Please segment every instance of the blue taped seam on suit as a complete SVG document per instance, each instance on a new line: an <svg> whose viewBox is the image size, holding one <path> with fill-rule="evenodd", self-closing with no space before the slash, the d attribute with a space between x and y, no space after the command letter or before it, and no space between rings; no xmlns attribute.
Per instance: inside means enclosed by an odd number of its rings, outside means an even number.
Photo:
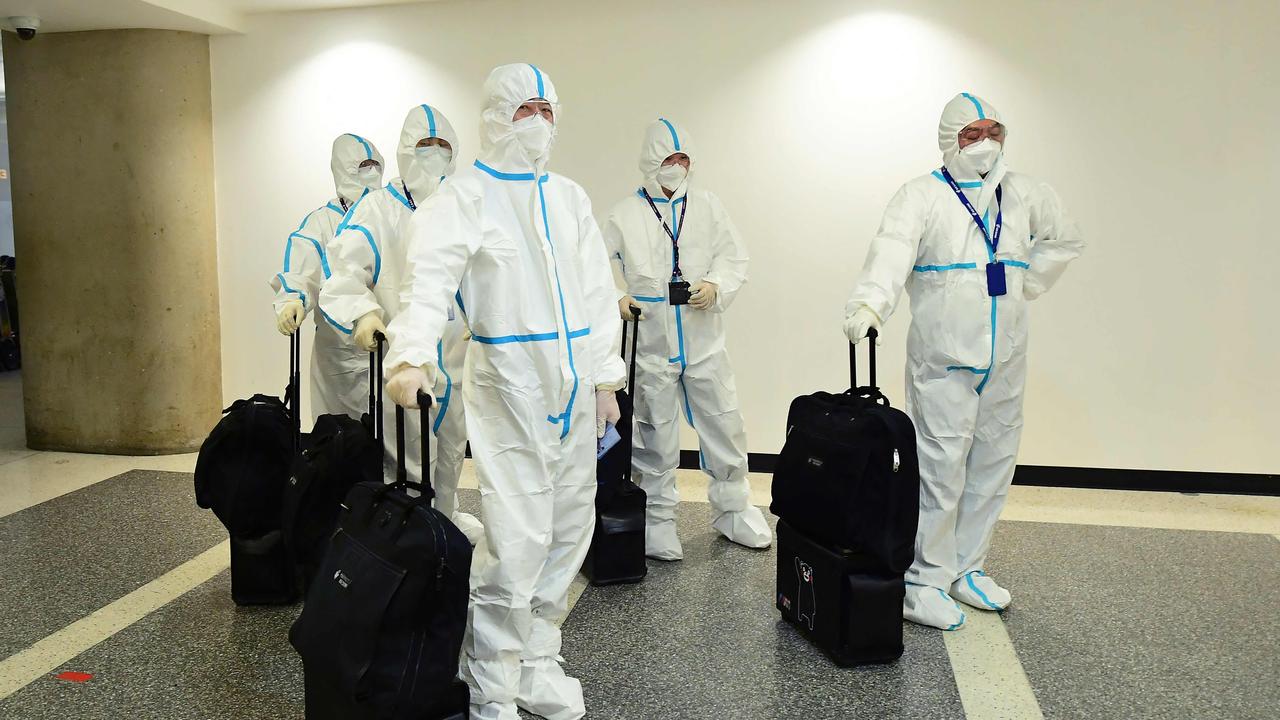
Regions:
<svg viewBox="0 0 1280 720"><path fill-rule="evenodd" d="M372 149L369 143L363 138L357 135L348 133L349 135L359 141L364 148L366 152L366 159L372 159Z"/></svg>
<svg viewBox="0 0 1280 720"><path fill-rule="evenodd" d="M631 296L637 301L649 303L661 303L666 301L666 298L661 296L637 296Z"/></svg>
<svg viewBox="0 0 1280 720"><path fill-rule="evenodd" d="M564 412L558 417L564 421L561 431L561 439L567 438L573 419L573 401L577 400L577 385L579 381L577 377L577 369L573 361L573 334L568 327L568 312L564 307L564 289L559 281L559 262L556 257L556 243L552 242L552 226L547 218L547 194L543 189L543 182L540 178L538 185L538 200L543 209L543 230L547 235L547 244L552 250L552 267L556 272L556 292L561 302L561 321L564 325L564 331L568 332L568 337L564 339L564 346L568 352L568 370L573 376L573 388L568 395L568 405L564 406ZM555 424L558 420L549 415L548 420ZM541 84L541 73L538 78L539 87Z"/></svg>
<svg viewBox="0 0 1280 720"><path fill-rule="evenodd" d="M685 201L685 196L681 196L673 201L665 197L650 197L649 199L658 204L666 204L670 203L679 204ZM646 193L645 188L641 188L636 191L637 198L645 199Z"/></svg>
<svg viewBox="0 0 1280 720"><path fill-rule="evenodd" d="M395 188L393 184L388 184L386 188L393 196L407 208L412 211L414 209L406 197Z"/></svg>
<svg viewBox="0 0 1280 720"><path fill-rule="evenodd" d="M968 189L981 188L984 182L980 181L974 181L958 182L957 180L957 185L962 188ZM940 171L935 170L931 173L935 178L944 183L947 181Z"/></svg>
<svg viewBox="0 0 1280 720"><path fill-rule="evenodd" d="M975 106L979 116L979 120L983 120L987 119L984 109L976 97L971 94L966 92L961 94Z"/></svg>
<svg viewBox="0 0 1280 720"><path fill-rule="evenodd" d="M380 276L381 258L380 252L374 239L370 231L361 225L349 224L346 229L356 230L364 234L374 254L375 262L372 279L372 283L376 285Z"/></svg>
<svg viewBox="0 0 1280 720"><path fill-rule="evenodd" d="M445 366L443 355L443 348L442 341L438 341L437 346L437 355L438 357L437 366L445 377L446 383L445 391L440 401L436 419L433 424L432 430L433 434L438 434L439 429L447 413L451 397L452 387L452 379Z"/></svg>
<svg viewBox="0 0 1280 720"><path fill-rule="evenodd" d="M466 308L459 290L455 292L455 299L461 311L465 318L466 312Z"/></svg>
<svg viewBox="0 0 1280 720"><path fill-rule="evenodd" d="M287 293L297 294L300 298L304 308L306 307L306 295L300 291L290 288L285 280L283 273L278 273L277 277L280 281L282 286Z"/></svg>
<svg viewBox="0 0 1280 720"><path fill-rule="evenodd" d="M331 324L335 328L344 334L351 335L354 331L345 327L339 323L326 313L322 308L317 308L325 320Z"/></svg>
<svg viewBox="0 0 1280 720"><path fill-rule="evenodd" d="M977 269L977 263L955 263L946 265L919 265L913 266L913 271L918 273L931 272L941 272L964 269Z"/></svg>
<svg viewBox="0 0 1280 720"><path fill-rule="evenodd" d="M425 104L421 105L421 106L425 113L428 123L429 137L436 137L436 124L433 112L429 106Z"/></svg>
<svg viewBox="0 0 1280 720"><path fill-rule="evenodd" d="M497 179L507 181L532 181L534 178L534 173L506 173L495 169L476 159L473 165L484 172ZM549 174L544 174L539 180L540 183L545 183L549 178Z"/></svg>
<svg viewBox="0 0 1280 720"><path fill-rule="evenodd" d="M326 204L326 207L336 213L340 216L344 216L345 212L339 207L330 202Z"/></svg>
<svg viewBox="0 0 1280 720"><path fill-rule="evenodd" d="M1029 264L1025 262L1010 260L1001 260L1004 264L1022 269L1029 269Z"/></svg>
<svg viewBox="0 0 1280 720"><path fill-rule="evenodd" d="M320 259L323 273L326 280L330 277L331 273L326 254L321 243L315 239L297 232L290 234L290 240L295 237L306 240L313 245ZM290 248L292 243L287 243L286 258L286 265L285 272L289 272L289 262Z"/></svg>
<svg viewBox="0 0 1280 720"><path fill-rule="evenodd" d="M473 339L483 344L495 344L524 343L556 340L560 337L558 331L522 335L490 336L472 335ZM570 331L568 337L574 339L590 335L590 328L582 328L578 330Z"/></svg>
<svg viewBox="0 0 1280 720"><path fill-rule="evenodd" d="M534 72L537 86L537 97L545 99L545 89L543 76L540 70L534 65L530 63L529 66Z"/></svg>
<svg viewBox="0 0 1280 720"><path fill-rule="evenodd" d="M660 118L660 121L666 126L670 133L673 141L675 150L678 152L682 152L681 145L678 135L672 123L664 118Z"/></svg>

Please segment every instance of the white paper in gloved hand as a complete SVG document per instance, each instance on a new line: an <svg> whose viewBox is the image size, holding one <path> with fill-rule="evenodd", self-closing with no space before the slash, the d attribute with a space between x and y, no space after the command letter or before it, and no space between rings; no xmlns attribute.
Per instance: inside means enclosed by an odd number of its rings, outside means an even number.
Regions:
<svg viewBox="0 0 1280 720"><path fill-rule="evenodd" d="M597 390L596 397L597 438L603 438L605 434L607 425L611 423L616 424L621 418L621 411L616 399L615 391L610 390Z"/></svg>

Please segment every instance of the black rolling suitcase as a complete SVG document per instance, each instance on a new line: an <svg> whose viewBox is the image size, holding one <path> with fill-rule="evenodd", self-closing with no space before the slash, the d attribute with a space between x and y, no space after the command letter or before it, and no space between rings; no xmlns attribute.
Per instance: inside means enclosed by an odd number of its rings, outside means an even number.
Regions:
<svg viewBox="0 0 1280 720"><path fill-rule="evenodd" d="M381 369L382 339L379 334L378 351L370 353L370 376L369 413L359 421L346 415L328 414L319 416L311 433L302 441L299 425L295 424L295 432L302 450L294 459L290 476L283 493L281 522L289 552L296 571L297 584L305 596L337 524L342 501L353 486L359 483L380 481L382 477L382 458L381 423L375 419L382 417Z"/></svg>
<svg viewBox="0 0 1280 720"><path fill-rule="evenodd" d="M868 558L874 568L889 574L904 573L913 561L919 502L919 473L914 426L907 414L893 407L875 384L875 330L870 337L871 385L858 387L854 347L849 347L853 388L840 394L821 392L795 398L789 410L786 439L773 477L771 512L800 532L828 546L846 548Z"/></svg>
<svg viewBox="0 0 1280 720"><path fill-rule="evenodd" d="M389 486L380 482L359 483L343 501L338 524L307 597L303 611L290 630L290 641L303 659L307 720L464 720L469 714L469 690L456 676L467 616L472 548L463 533L431 505L434 494L429 486L408 481L405 469L404 410L397 407L397 481ZM430 396L420 395L424 452L423 467L429 469ZM407 490L417 490L421 495L411 498Z"/></svg>
<svg viewBox="0 0 1280 720"><path fill-rule="evenodd" d="M194 477L197 505L212 510L229 532L231 548L232 596L237 605L290 604L299 598L291 560L281 525L282 496L290 474L290 464L299 443L296 424L300 394L298 384L301 339L295 331L290 344L290 382L283 399L259 394L234 402L200 447Z"/></svg>
<svg viewBox="0 0 1280 720"><path fill-rule="evenodd" d="M632 471L633 402L636 368L636 350L638 342L639 309L632 306L634 315L628 379L628 392L617 392L617 398L621 414L617 427L621 439L597 463L596 521L592 540L582 571L594 586L640 582L647 574L645 551L645 517L647 501L646 493L631 481ZM627 340L626 325L623 329L622 349L625 357Z"/></svg>
<svg viewBox="0 0 1280 720"><path fill-rule="evenodd" d="M919 474L914 427L906 414L891 407L875 383L875 330L870 335L871 385L858 387L855 350L850 347L852 389L840 394L821 392L797 398L790 407L787 436L773 480L771 512L778 516L777 606L783 617L842 665L892 661L902 654L902 607L905 573L913 561L919 498Z"/></svg>

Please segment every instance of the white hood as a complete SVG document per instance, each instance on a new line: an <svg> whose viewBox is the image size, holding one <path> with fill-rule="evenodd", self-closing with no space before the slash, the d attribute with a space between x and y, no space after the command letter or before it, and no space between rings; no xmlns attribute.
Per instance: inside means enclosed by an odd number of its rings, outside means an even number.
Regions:
<svg viewBox="0 0 1280 720"><path fill-rule="evenodd" d="M483 86L485 100L481 115L480 130L481 145L479 161L499 172L526 173L535 171L534 164L529 161L515 136L512 116L522 103L539 97L553 105L557 128L560 121L560 112L556 90L549 76L532 64L510 64L497 67L489 75ZM538 172L545 168L549 153L538 161Z"/></svg>
<svg viewBox="0 0 1280 720"><path fill-rule="evenodd" d="M332 145L331 168L337 195L352 204L369 191L381 187L382 181L382 171L385 167L383 158L374 145L360 136L348 133L336 137ZM368 185L363 182L358 173L359 164L368 159L374 159L380 166L376 184Z"/></svg>
<svg viewBox="0 0 1280 720"><path fill-rule="evenodd" d="M1003 151L984 179L963 161L959 154L958 132L977 120L989 119L1002 122L1000 112L984 99L970 93L961 93L954 97L944 108L938 125L938 145L943 154L944 165L958 181L983 180L983 185L974 204L979 213L985 212L988 207L996 189L1006 174L1007 168Z"/></svg>
<svg viewBox="0 0 1280 720"><path fill-rule="evenodd" d="M683 126L665 118L661 118L647 126L641 147L639 165L644 181L645 188L653 197L664 197L663 189L657 179L657 174L664 160L672 154L683 153L690 157L689 176L692 177L697 162L692 139ZM673 197L680 197L686 193L689 183L689 177L674 191Z"/></svg>
<svg viewBox="0 0 1280 720"><path fill-rule="evenodd" d="M415 203L419 203L435 191L441 179L438 175L433 177L423 172L415 151L418 141L429 138L438 138L447 142L452 150L452 156L443 174L448 175L454 171L459 153L458 137L448 119L436 108L425 103L411 108L405 117L397 148L397 161L401 179L414 197Z"/></svg>

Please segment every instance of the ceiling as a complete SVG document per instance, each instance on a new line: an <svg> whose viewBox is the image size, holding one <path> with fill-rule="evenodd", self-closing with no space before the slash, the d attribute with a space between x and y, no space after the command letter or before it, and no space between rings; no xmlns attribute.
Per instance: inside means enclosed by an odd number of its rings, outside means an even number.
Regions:
<svg viewBox="0 0 1280 720"><path fill-rule="evenodd" d="M105 29L140 28L179 30L212 34L244 32L246 16L254 13L342 8L422 2L431 0L0 0L0 23L10 30L6 18L14 16L35 16L41 19L40 32L60 32Z"/></svg>

